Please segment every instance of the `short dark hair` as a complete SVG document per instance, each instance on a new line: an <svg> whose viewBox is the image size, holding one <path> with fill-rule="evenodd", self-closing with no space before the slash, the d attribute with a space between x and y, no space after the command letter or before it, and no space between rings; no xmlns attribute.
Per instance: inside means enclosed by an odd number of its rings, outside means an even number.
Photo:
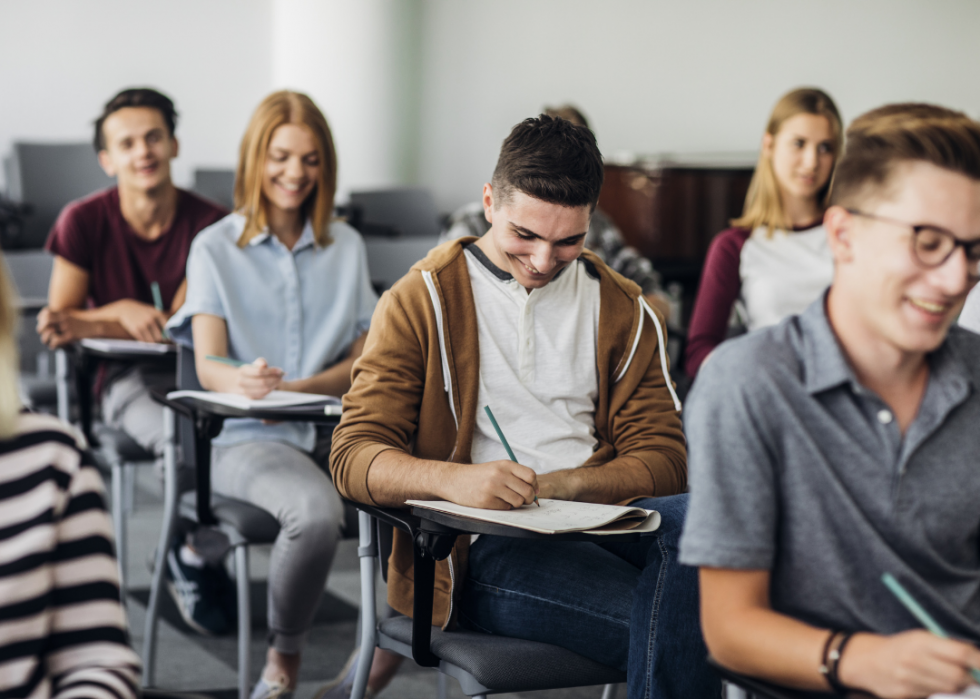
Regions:
<svg viewBox="0 0 980 699"><path fill-rule="evenodd" d="M569 120L542 115L527 119L515 126L503 143L491 183L496 203L506 202L515 189L539 200L568 207L590 206L590 212L596 206L603 181L603 163L594 135L588 128L572 124Z"/></svg>
<svg viewBox="0 0 980 699"><path fill-rule="evenodd" d="M980 181L980 124L963 113L935 105L919 103L903 103L883 106L857 117L847 129L844 154L837 166L831 189L831 203L844 206L856 206L860 198L886 193L896 167L905 162L926 162Z"/></svg>
<svg viewBox="0 0 980 699"><path fill-rule="evenodd" d="M110 115L121 109L131 107L148 107L158 110L163 117L168 129L170 137L174 138L177 116L172 99L152 88L129 88L120 92L105 104L103 111L95 122L95 129L93 142L96 152L103 151L106 147L103 131L103 124Z"/></svg>

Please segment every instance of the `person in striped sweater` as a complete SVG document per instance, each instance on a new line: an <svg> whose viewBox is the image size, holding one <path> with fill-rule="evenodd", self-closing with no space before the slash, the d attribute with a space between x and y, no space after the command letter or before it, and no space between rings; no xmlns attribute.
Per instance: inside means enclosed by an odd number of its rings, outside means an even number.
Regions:
<svg viewBox="0 0 980 699"><path fill-rule="evenodd" d="M104 502L101 480L78 434L51 416L22 413L18 395L15 332L17 313L5 264L0 256L0 697L122 699L138 696L139 658L129 646L125 612L119 600L119 582L109 519Z"/></svg>

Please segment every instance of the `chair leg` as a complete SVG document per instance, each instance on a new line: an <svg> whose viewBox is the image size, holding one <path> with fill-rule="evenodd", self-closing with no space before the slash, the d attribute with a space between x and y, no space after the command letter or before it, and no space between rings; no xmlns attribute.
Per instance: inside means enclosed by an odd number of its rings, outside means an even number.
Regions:
<svg viewBox="0 0 980 699"><path fill-rule="evenodd" d="M238 650L239 676L239 699L248 699L249 695L251 671L249 658L251 638L250 613L249 562L248 549L247 545L240 545L235 548L235 562L238 604L239 646Z"/></svg>
<svg viewBox="0 0 980 699"><path fill-rule="evenodd" d="M373 519L365 512L359 511L359 544L358 553L360 560L361 600L360 618L361 622L361 637L358 663L352 688L350 699L363 699L367 686L367 681L377 640L377 624L375 604L375 570L374 561L378 554L374 533Z"/></svg>
<svg viewBox="0 0 980 699"><path fill-rule="evenodd" d="M125 498L124 503L125 507L124 511L128 514L132 514L135 510L136 487L135 466L131 463L125 463L123 467L124 485L124 494Z"/></svg>
<svg viewBox="0 0 980 699"><path fill-rule="evenodd" d="M111 469L112 512L120 583L120 594L121 600L125 605L126 573L127 563L126 516L124 504L124 466L118 462L113 462Z"/></svg>
<svg viewBox="0 0 980 699"><path fill-rule="evenodd" d="M437 699L447 699L448 695L448 676L442 672L437 670L437 674L438 678L437 683Z"/></svg>
<svg viewBox="0 0 980 699"><path fill-rule="evenodd" d="M167 439L164 454L164 507L159 540L157 546L146 616L144 634L142 686L153 686L155 682L155 665L156 635L160 596L165 572L166 558L173 536L177 518L176 454L174 445L175 417L171 410L164 409L164 428Z"/></svg>
<svg viewBox="0 0 980 699"><path fill-rule="evenodd" d="M58 349L55 353L57 410L58 416L63 422L70 423L69 389L69 364L66 350L62 349Z"/></svg>
<svg viewBox="0 0 980 699"><path fill-rule="evenodd" d="M604 686L604 689L600 699L615 699L617 692L618 688L618 684L608 684Z"/></svg>

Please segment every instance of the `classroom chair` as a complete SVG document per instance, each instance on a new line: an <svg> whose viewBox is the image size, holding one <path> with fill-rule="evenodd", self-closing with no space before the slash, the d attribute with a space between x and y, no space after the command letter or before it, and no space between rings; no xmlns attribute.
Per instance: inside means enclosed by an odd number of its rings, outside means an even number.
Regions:
<svg viewBox="0 0 980 699"><path fill-rule="evenodd" d="M126 592L126 573L128 561L128 517L134 509L135 493L135 478L134 467L141 465L152 465L155 461L155 456L136 443L130 436L123 431L100 423L93 427L93 436L98 443L92 445L97 463L102 471L109 473L111 500L111 509L119 570L121 597L125 604Z"/></svg>
<svg viewBox="0 0 980 699"><path fill-rule="evenodd" d="M481 699L490 694L597 685L605 685L602 699L612 699L616 684L626 681L625 673L590 660L557 646L464 630L445 632L426 623L415 623L409 617L399 616L378 622L375 606L375 573L378 566L385 581L394 528L407 532L416 543L415 598L415 619L430 619L432 607L433 570L424 561L440 560L448 556L456 537L439 533L439 525L424 521L405 510L382 508L353 503L358 511L361 597L359 665L351 699L363 699L371 659L377 646L414 660L420 665L432 667L440 673L440 695L444 696L443 676L452 676L459 682L464 694Z"/></svg>
<svg viewBox="0 0 980 699"><path fill-rule="evenodd" d="M219 529L227 536L234 554L234 570L236 582L238 626L238 699L248 699L251 674L249 651L251 640L251 608L249 578L249 545L273 544L279 533L279 523L270 513L251 504L210 493L210 442L204 450L198 448L195 438L194 413L187 408L175 415L173 405L166 411L169 441L180 445L181 461L196 470L197 489L180 495L178 491L176 458L165 458L165 484L163 521L156 553L145 624L142 685L151 687L154 683L160 593L163 588L167 554L176 529L178 515L191 521ZM203 390L197 378L192 349L178 345L177 372L177 389ZM198 491L209 495L198 500Z"/></svg>
<svg viewBox="0 0 980 699"><path fill-rule="evenodd" d="M15 246L20 249L33 249L42 248L52 226L63 207L71 201L114 185L114 180L103 172L90 142L68 143L38 143L14 142L10 157L5 161L8 189L12 200L31 205L31 213L25 217L22 232Z"/></svg>
<svg viewBox="0 0 980 699"><path fill-rule="evenodd" d="M196 488L182 495L178 493L176 458L165 458L164 516L157 551L146 616L143 679L144 687L154 684L157 620L165 567L165 557L173 538L178 515L200 525L215 527L226 535L233 550L237 597L238 633L238 699L248 699L251 677L249 650L251 642L251 608L249 578L249 545L273 545L279 533L279 524L272 514L252 504L211 493L210 484L210 441L220 430L220 421L209 422L181 404L167 401L167 424L168 444L179 444L183 464L194 469ZM177 385L179 389L202 390L196 374L193 349L178 345L177 366ZM353 508L347 508L344 537L357 537L357 523ZM209 438L200 444L195 437L195 428L202 430Z"/></svg>

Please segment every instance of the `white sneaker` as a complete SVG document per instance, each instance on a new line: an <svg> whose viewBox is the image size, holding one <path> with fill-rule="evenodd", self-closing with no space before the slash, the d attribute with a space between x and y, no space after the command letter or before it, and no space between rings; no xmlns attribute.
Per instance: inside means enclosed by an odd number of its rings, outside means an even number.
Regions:
<svg viewBox="0 0 980 699"><path fill-rule="evenodd" d="M333 680L319 688L313 699L349 699L352 692L359 654L358 649L354 649L340 673ZM366 686L364 699L374 699L376 693Z"/></svg>
<svg viewBox="0 0 980 699"><path fill-rule="evenodd" d="M293 699L293 691L288 689L288 682L284 676L276 680L270 682L262 676L251 692L250 699Z"/></svg>

